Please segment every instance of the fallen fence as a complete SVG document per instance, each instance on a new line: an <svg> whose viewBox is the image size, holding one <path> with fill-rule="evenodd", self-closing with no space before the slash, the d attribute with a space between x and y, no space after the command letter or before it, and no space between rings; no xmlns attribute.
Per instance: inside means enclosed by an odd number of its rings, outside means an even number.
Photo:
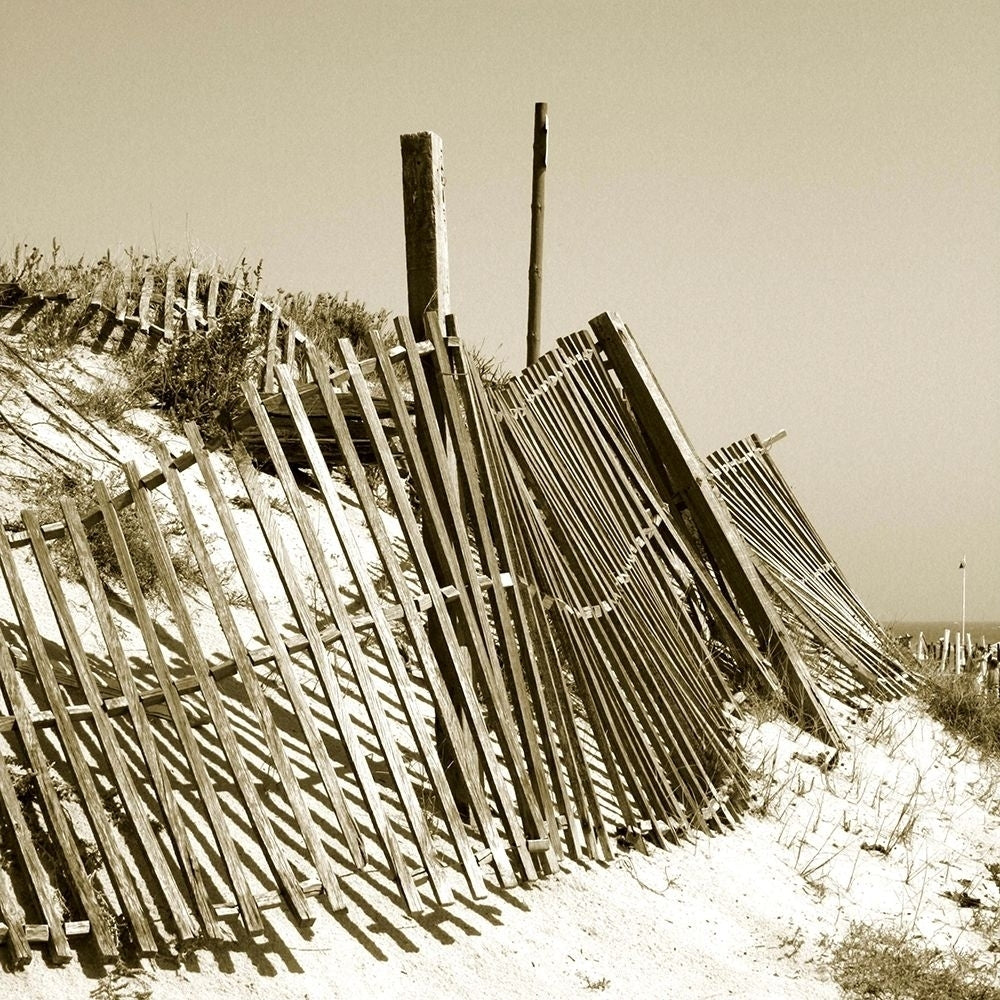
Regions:
<svg viewBox="0 0 1000 1000"><path fill-rule="evenodd" d="M505 384L484 384L449 321L428 313L421 339L400 319L394 347L371 337L365 362L343 338L333 360L288 330L284 351L266 349L260 382L244 386L247 405L230 458L207 449L196 426L187 425L184 455L156 446L154 470L124 464L125 490L98 485L98 506L85 512L64 498L61 523L43 525L30 510L0 540L0 566L11 616L0 631L1 735L7 746L0 798L17 863L0 872L0 912L13 965L30 960L30 941L47 940L53 961L70 959L69 936L89 932L102 956L113 957L127 938L144 954L170 943L220 938L233 914L252 936L264 931L263 908L281 903L302 925L312 921L317 894L333 909L345 908L359 878L392 894L409 912L454 901L458 878L474 898L552 873L562 857L607 859L621 840L641 849L737 821L748 784L732 726L734 688L750 681L785 693L801 721L834 745L842 740L818 688L843 696L900 694L911 683L900 666L877 652L878 636L775 469L757 447L701 463L622 321L605 314ZM173 318L209 328L221 284L210 280L204 309L196 309L198 276L189 274L183 310L167 285L159 328L148 318L153 287L144 278L113 313L93 310L102 325L168 335ZM819 678L801 651L803 629L836 666ZM159 597L140 578L140 562L151 563ZM109 579L99 544L111 551L118 578ZM191 557L180 570L178 545Z"/></svg>
<svg viewBox="0 0 1000 1000"><path fill-rule="evenodd" d="M898 659L886 634L861 603L795 497L766 448L756 435L709 454L706 463L727 507L753 553L754 563L789 625L815 652L813 672L819 684L845 701L863 703L865 696L896 697L914 690L915 681Z"/></svg>

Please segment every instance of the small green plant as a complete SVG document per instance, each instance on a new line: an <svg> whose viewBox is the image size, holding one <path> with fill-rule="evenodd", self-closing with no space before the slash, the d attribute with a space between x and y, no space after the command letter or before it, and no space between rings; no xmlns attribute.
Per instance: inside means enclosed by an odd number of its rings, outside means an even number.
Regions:
<svg viewBox="0 0 1000 1000"><path fill-rule="evenodd" d="M96 507L96 481L87 477L73 478L63 475L52 474L38 480L32 501L37 508L39 517L43 522L62 520L62 511L54 498L67 497L72 498L82 517ZM118 517L142 592L148 596L159 593L159 578L151 544L134 505L119 511ZM86 537L95 562L104 580L122 580L121 571L104 518L87 527ZM72 542L65 535L52 545L53 558L61 573L78 582L82 580L82 573Z"/></svg>
<svg viewBox="0 0 1000 1000"><path fill-rule="evenodd" d="M339 295L324 293L311 297L303 293L292 295L286 294L281 303L283 316L295 323L304 334L325 354L331 357L338 357L340 353L336 349L336 340L346 337L361 357L369 354L368 344L370 339L379 336L389 316L386 310L372 311L363 303L350 299L346 293Z"/></svg>
<svg viewBox="0 0 1000 1000"><path fill-rule="evenodd" d="M120 959L116 963L97 983L89 995L96 1000L149 1000L152 996L152 990L148 984L147 975L143 969L130 965Z"/></svg>
<svg viewBox="0 0 1000 1000"><path fill-rule="evenodd" d="M122 278L120 272L112 263L109 254L94 264L85 264L82 257L76 263L62 261L60 244L53 238L51 255L26 244L16 245L11 259L0 260L0 288L4 289L3 300L10 305L24 296L40 295L63 296L61 301L44 306L29 322L25 331L26 345L32 355L50 357L60 355L72 344L80 321L87 312L91 297L98 286L107 286Z"/></svg>
<svg viewBox="0 0 1000 1000"><path fill-rule="evenodd" d="M149 395L143 386L141 380L128 377L118 380L109 378L90 389L79 393L79 409L84 415L93 419L100 419L112 426L121 426L127 411L143 406L148 403Z"/></svg>
<svg viewBox="0 0 1000 1000"><path fill-rule="evenodd" d="M972 959L957 953L948 954L912 941L909 933L855 923L834 950L831 959L831 969L835 979L850 998L906 998L910 1000L1000 1000L1000 992L992 972L974 963Z"/></svg>

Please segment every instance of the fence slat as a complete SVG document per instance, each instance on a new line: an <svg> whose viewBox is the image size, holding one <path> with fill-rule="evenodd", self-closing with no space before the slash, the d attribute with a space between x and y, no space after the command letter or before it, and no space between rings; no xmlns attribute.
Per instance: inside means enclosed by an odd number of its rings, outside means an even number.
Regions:
<svg viewBox="0 0 1000 1000"><path fill-rule="evenodd" d="M253 505L296 621L309 643L310 656L348 756L352 771L407 907L413 912L421 912L424 908L411 872L394 830L389 822L367 758L362 751L338 681L334 673L299 576L271 516L268 502L259 481L259 474L254 468L247 452L237 443L234 456L239 473Z"/></svg>
<svg viewBox="0 0 1000 1000"><path fill-rule="evenodd" d="M183 595L171 558L148 493L140 485L138 471L133 462L124 465L127 482L135 497L137 511L141 520L174 621L180 632L187 660L197 679L199 692L205 700L214 730L230 768L238 791L263 849L265 858L282 887L290 908L300 923L309 925L314 918L300 885L276 836L269 818L261 801L231 725L215 681L211 674ZM234 852L233 858L225 858L230 873L241 864ZM235 845L220 843L220 849L229 848L235 852ZM192 761L197 774L200 768ZM168 691L168 706L172 700ZM181 704L175 693L176 704Z"/></svg>
<svg viewBox="0 0 1000 1000"><path fill-rule="evenodd" d="M171 465L169 454L161 443L156 443L154 450L170 489L217 616L233 657L234 670L239 676L265 737L270 756L319 876L321 884L335 909L342 909L345 905L338 879L333 869L296 777L260 682L253 668L249 651L241 637L217 572L178 473ZM212 667L209 672L214 680L220 679L220 670Z"/></svg>
<svg viewBox="0 0 1000 1000"><path fill-rule="evenodd" d="M146 954L156 953L157 946L131 874L124 863L119 844L116 840L88 761L70 717L22 582L13 560L13 554L5 538L0 538L0 568L5 578L10 596L49 708L53 713L60 744L72 771L83 808L94 833L119 901L131 925L139 949ZM117 952L109 935L106 941L101 941L100 932L107 933L103 925L94 931L102 947L110 947L109 956ZM93 921L100 918L88 908L88 917ZM71 860L68 865L71 875L75 874ZM84 902L88 903L87 895L82 895Z"/></svg>
<svg viewBox="0 0 1000 1000"><path fill-rule="evenodd" d="M263 929L260 913L247 880L247 876L233 841L217 791L209 775L189 719L172 682L153 620L135 570L131 554L116 511L104 484L99 482L97 486L97 498L105 517L105 523L147 653L158 682L166 696L165 701L200 798L205 807L210 827L233 887L245 925L252 934L262 933Z"/></svg>
<svg viewBox="0 0 1000 1000"><path fill-rule="evenodd" d="M34 776L49 824L61 854L69 883L92 924L95 941L102 956L112 958L117 955L117 946L105 920L92 883L85 869L76 839L50 774L50 765L31 719L28 704L8 650L4 647L0 655L0 677L8 703L17 723L17 732ZM12 551L4 538L0 537L0 566L24 632L24 637L36 666L44 655L41 638L35 630L25 594L15 568ZM82 775L86 771L85 761L70 758ZM63 717L62 736L71 728Z"/></svg>
<svg viewBox="0 0 1000 1000"><path fill-rule="evenodd" d="M108 778L116 789L141 845L146 859L156 876L157 884L167 900L180 940L190 940L197 936L198 928L178 886L174 872L164 855L150 823L147 807L141 799L130 767L119 744L105 708L105 704L90 665L51 556L41 534L41 527L36 516L27 510L22 516L69 658L76 679L84 692L98 738L109 763Z"/></svg>

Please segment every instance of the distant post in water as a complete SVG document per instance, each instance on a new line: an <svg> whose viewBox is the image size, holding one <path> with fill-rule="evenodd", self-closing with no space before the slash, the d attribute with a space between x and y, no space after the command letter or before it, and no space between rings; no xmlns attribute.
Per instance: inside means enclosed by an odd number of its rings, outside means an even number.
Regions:
<svg viewBox="0 0 1000 1000"><path fill-rule="evenodd" d="M964 645L966 640L966 560L964 554L959 567L962 574L962 620L959 643Z"/></svg>
<svg viewBox="0 0 1000 1000"><path fill-rule="evenodd" d="M527 364L533 364L539 356L542 286L542 271L545 183L545 172L547 164L548 132L547 103L535 103L532 191L532 207L528 280Z"/></svg>

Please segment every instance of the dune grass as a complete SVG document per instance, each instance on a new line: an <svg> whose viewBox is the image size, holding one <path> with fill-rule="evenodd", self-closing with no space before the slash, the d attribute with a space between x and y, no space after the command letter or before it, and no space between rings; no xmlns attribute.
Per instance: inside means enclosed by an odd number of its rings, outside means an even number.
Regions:
<svg viewBox="0 0 1000 1000"><path fill-rule="evenodd" d="M945 953L914 941L904 932L855 923L834 950L831 965L834 978L849 997L890 1000L1000 1000L1000 990L995 983L995 975L991 970L974 963L971 958L957 953Z"/></svg>
<svg viewBox="0 0 1000 1000"><path fill-rule="evenodd" d="M964 739L987 757L1000 757L1000 700L983 687L973 674L954 674L934 673L926 676L920 694L930 715L941 722L950 732Z"/></svg>

